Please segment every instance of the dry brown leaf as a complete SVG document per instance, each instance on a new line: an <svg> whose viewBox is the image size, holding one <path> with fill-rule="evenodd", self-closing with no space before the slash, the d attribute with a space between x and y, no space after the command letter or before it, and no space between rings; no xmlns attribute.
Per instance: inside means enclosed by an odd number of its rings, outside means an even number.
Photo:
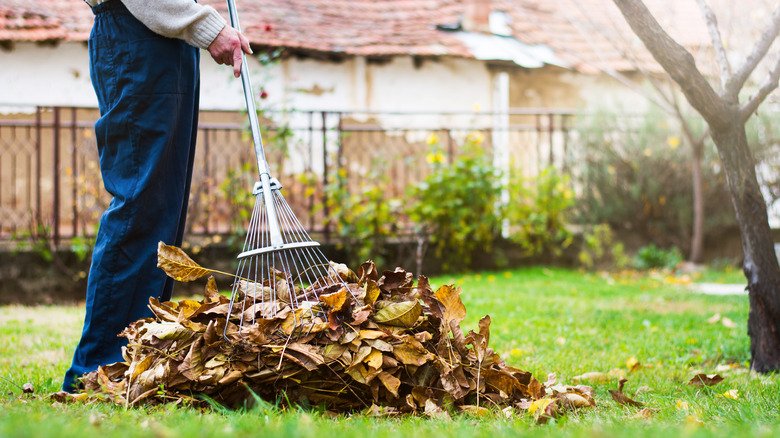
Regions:
<svg viewBox="0 0 780 438"><path fill-rule="evenodd" d="M465 319L466 314L466 310L460 297L461 290L460 287L454 287L451 285L443 285L434 294L437 300L441 303L444 308L442 319L443 323L446 328L449 328L450 321L455 321L459 323Z"/></svg>
<svg viewBox="0 0 780 438"><path fill-rule="evenodd" d="M630 398L623 393L623 389L624 385L627 381L627 379L620 379L619 384L618 390L608 390L614 401L618 403L623 405L627 405L637 407L643 407L644 403L634 400Z"/></svg>
<svg viewBox="0 0 780 438"><path fill-rule="evenodd" d="M168 276L173 278L178 281L187 282L195 280L203 276L217 271L204 268L191 259L184 251L175 246L166 245L161 240L158 244L158 258L157 267L161 268Z"/></svg>
<svg viewBox="0 0 780 438"><path fill-rule="evenodd" d="M395 303L387 301L376 302L377 310L373 317L376 322L393 326L409 328L413 327L422 313L422 308L418 300L404 301Z"/></svg>
<svg viewBox="0 0 780 438"><path fill-rule="evenodd" d="M333 312L338 312L346 302L347 294L347 288L342 288L337 292L320 296L319 300L326 305L330 306Z"/></svg>
<svg viewBox="0 0 780 438"><path fill-rule="evenodd" d="M375 303L379 296L381 291L375 280L368 278L364 284L364 289L363 300L364 304L371 305Z"/></svg>
<svg viewBox="0 0 780 438"><path fill-rule="evenodd" d="M688 384L692 386L702 387L707 386L712 386L716 385L720 383L724 380L723 377L718 374L709 374L701 373L696 375L689 380Z"/></svg>

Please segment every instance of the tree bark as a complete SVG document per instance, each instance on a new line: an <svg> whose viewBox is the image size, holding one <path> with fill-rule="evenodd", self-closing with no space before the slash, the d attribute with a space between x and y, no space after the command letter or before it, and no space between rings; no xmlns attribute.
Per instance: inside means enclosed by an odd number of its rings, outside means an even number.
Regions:
<svg viewBox="0 0 780 438"><path fill-rule="evenodd" d="M750 308L748 322L748 333L751 340L751 368L758 372L768 372L780 369L780 286L780 269L774 249L774 243L768 221L767 209L757 181L753 156L748 146L744 125L737 120L738 115L734 114L735 119L733 124L718 130L713 130L712 135L725 170L732 200L740 230L744 257L743 270L748 281Z"/></svg>
<svg viewBox="0 0 780 438"><path fill-rule="evenodd" d="M750 305L748 332L751 342L751 368L758 372L768 372L780 369L780 271L768 222L767 209L756 178L754 158L747 143L744 112L735 101L725 100L715 92L698 70L690 53L666 34L640 0L613 0L632 29L656 60L680 86L687 100L706 120L726 173L728 185L740 230L744 257L743 270L747 279ZM767 88L772 87L771 80L777 77L773 69Z"/></svg>

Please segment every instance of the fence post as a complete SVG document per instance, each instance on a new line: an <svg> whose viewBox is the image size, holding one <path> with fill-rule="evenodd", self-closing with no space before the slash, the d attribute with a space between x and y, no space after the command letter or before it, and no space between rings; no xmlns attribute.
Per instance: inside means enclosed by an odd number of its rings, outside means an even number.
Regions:
<svg viewBox="0 0 780 438"><path fill-rule="evenodd" d="M213 194L212 189L213 183L210 176L210 143L209 139L210 129L205 127L203 131L204 141L204 179L206 182L206 197L205 214L203 226L205 234L209 234L209 225L211 213L212 199Z"/></svg>
<svg viewBox="0 0 780 438"><path fill-rule="evenodd" d="M305 169L307 173L307 179L310 185L314 179L309 177L314 174L312 165L314 157L313 156L313 139L314 135L313 120L314 111L308 111L308 129L309 133L308 150L305 160ZM314 195L316 192L316 186L314 192L308 198L308 205L307 207L309 219L309 230L315 230L314 201Z"/></svg>
<svg viewBox="0 0 780 438"><path fill-rule="evenodd" d="M552 112L548 114L548 124L549 146L550 147L549 154L549 166L554 166L554 115Z"/></svg>
<svg viewBox="0 0 780 438"><path fill-rule="evenodd" d="M327 133L326 121L327 115L326 111L321 111L322 123L322 134L323 168L323 202L324 224L324 238L325 242L330 242L330 220L327 189L329 176L328 175Z"/></svg>
<svg viewBox="0 0 780 438"><path fill-rule="evenodd" d="M41 107L36 105L36 112L35 127L36 131L35 150L36 160L35 158L36 179L35 183L36 203L35 220L36 218L35 229L30 232L33 232L37 238L38 236L38 232L37 228L41 221L41 150L41 127L42 123L41 118Z"/></svg>
<svg viewBox="0 0 780 438"><path fill-rule="evenodd" d="M76 237L78 233L78 222L77 187L78 183L77 160L76 156L77 152L76 141L77 143L77 111L76 107L71 107L71 178L71 197L72 219L72 237Z"/></svg>
<svg viewBox="0 0 780 438"><path fill-rule="evenodd" d="M59 205L60 207L60 133L61 129L60 116L60 107L53 107L53 126L52 128L53 142L53 204L52 221L53 241L55 249L59 243L60 233L59 227L60 219Z"/></svg>

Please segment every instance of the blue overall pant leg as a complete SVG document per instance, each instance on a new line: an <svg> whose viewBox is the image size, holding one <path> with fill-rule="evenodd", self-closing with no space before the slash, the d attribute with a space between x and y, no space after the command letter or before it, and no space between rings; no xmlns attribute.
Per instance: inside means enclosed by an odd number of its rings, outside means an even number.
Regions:
<svg viewBox="0 0 780 438"><path fill-rule="evenodd" d="M105 188L114 198L101 218L88 279L85 318L82 335L63 383L63 389L72 391L80 376L100 366L122 360L121 350L127 340L116 336L131 322L151 315L148 305L149 297L170 300L173 283L156 265L157 241L181 246L184 230L196 142L199 80L199 51L181 40L166 38L155 34L133 17L119 0L112 0L93 8L95 20L89 42L90 74L98 99L101 116L95 126L101 171Z"/></svg>

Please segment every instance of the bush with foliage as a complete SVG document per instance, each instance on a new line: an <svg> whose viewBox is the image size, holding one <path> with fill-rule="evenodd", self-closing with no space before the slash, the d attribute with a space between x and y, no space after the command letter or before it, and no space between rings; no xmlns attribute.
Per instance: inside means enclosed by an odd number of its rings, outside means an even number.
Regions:
<svg viewBox="0 0 780 438"><path fill-rule="evenodd" d="M395 226L400 210L400 200L386 197L384 193L388 190L389 180L382 170L382 165L375 165L369 176L356 193L350 193L347 189L346 179L347 175L344 169L339 170L335 179L325 187L330 215L327 219L335 228L340 247L346 250L349 264L356 266L370 258L377 263L385 263L387 240L396 236L397 230Z"/></svg>
<svg viewBox="0 0 780 438"><path fill-rule="evenodd" d="M595 269L623 269L629 266L631 262L630 258L626 255L623 242L617 241L612 230L608 224L599 224L592 226L587 226L583 234L583 242L581 250L578 256L580 262L583 267L590 270Z"/></svg>
<svg viewBox="0 0 780 438"><path fill-rule="evenodd" d="M571 244L574 234L568 229L574 201L574 193L571 187L571 178L551 166L545 168L535 177L524 177L518 171L509 184L510 201L506 207L506 215L510 228L510 239L523 247L527 256L535 256L547 252L558 255Z"/></svg>
<svg viewBox="0 0 780 438"><path fill-rule="evenodd" d="M679 249L675 247L668 249L660 248L653 244L650 244L639 249L635 257L635 265L637 269L643 270L659 268L674 269L683 259L682 255Z"/></svg>
<svg viewBox="0 0 780 438"><path fill-rule="evenodd" d="M579 130L583 156L582 161L583 169L577 173L576 184L580 189L577 204L577 221L586 224L609 224L613 230L629 231L644 240L665 247L689 247L693 213L691 148L683 144L679 128L673 126L659 111L650 111L639 118L612 113L595 115L584 118L590 121L580 125ZM725 176L713 147L705 147L702 170L705 205L705 235L722 227L735 225L735 219L726 185Z"/></svg>
<svg viewBox="0 0 780 438"><path fill-rule="evenodd" d="M410 206L407 211L411 220L419 225L430 238L431 249L442 262L444 270L462 269L468 267L474 256L491 254L494 242L500 236L502 209L499 202L501 193L500 174L491 163L491 159L480 146L482 142L482 136L472 133L467 136L460 155L454 158L451 164L445 165L440 157L442 152L435 141L430 141L431 153L428 160L433 169L425 180L409 189Z"/></svg>

